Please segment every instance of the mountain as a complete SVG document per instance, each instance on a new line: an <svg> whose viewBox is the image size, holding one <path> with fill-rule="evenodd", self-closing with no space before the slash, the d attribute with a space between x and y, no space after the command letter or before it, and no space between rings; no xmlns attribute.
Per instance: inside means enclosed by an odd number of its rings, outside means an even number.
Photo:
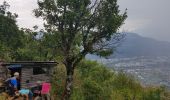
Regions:
<svg viewBox="0 0 170 100"><path fill-rule="evenodd" d="M119 46L117 47L115 53L108 57L109 58L123 58L140 57L144 56L147 57L154 57L165 56L169 56L170 58L170 42L163 41L159 41L151 38L141 36L135 33L125 33L125 37L124 38L121 42ZM86 57L86 58L91 59L99 59L100 57L93 55L88 54Z"/></svg>
<svg viewBox="0 0 170 100"><path fill-rule="evenodd" d="M164 56L170 56L170 42L163 41L159 41L151 38L145 37L143 37L135 33L126 33L125 37L122 41L121 43L117 48L116 52L112 55L110 56L111 58L114 57L130 57L147 56L151 57Z"/></svg>

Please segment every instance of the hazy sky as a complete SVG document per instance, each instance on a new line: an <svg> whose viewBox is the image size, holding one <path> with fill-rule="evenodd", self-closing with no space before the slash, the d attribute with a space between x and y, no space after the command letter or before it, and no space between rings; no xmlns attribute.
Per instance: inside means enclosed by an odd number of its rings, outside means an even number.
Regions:
<svg viewBox="0 0 170 100"><path fill-rule="evenodd" d="M170 14L169 12L170 8L169 3L170 5L170 0L117 0L119 1L120 9L122 10L126 8L128 9L128 18L125 23L125 24L122 28L123 30L133 32L138 33L142 35L152 37L161 40L170 41Z"/></svg>
<svg viewBox="0 0 170 100"><path fill-rule="evenodd" d="M126 32L132 32L137 33L144 36L150 37L161 40L170 41L170 14L169 12L170 8L169 3L170 5L170 0L118 0L119 6L120 4L120 8L123 12L127 7L128 11L128 17L121 29L122 30ZM18 25L21 27L26 27L30 28L35 25L43 26L42 25L42 21L38 19L33 16L32 10L37 7L36 0L5 0L7 1L8 1L11 6L10 10L13 12L16 12L19 16L18 21ZM1 5L4 0L0 0L0 3Z"/></svg>

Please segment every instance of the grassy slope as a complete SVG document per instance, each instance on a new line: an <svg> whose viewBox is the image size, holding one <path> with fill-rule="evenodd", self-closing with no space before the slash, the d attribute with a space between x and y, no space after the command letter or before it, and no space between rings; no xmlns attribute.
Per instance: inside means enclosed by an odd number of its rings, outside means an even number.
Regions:
<svg viewBox="0 0 170 100"><path fill-rule="evenodd" d="M78 66L76 70L75 69L74 81L74 85L72 97L72 100L170 100L170 93L167 91L162 87L142 87L140 83L137 81L131 76L127 76L127 74L121 72L119 73L114 73L116 72L109 69L108 69L103 65L96 62L90 61L82 61ZM55 79L54 84L52 84L56 87L52 89L58 99L61 98L64 85L64 82L65 72L62 66L59 66L56 71Z"/></svg>

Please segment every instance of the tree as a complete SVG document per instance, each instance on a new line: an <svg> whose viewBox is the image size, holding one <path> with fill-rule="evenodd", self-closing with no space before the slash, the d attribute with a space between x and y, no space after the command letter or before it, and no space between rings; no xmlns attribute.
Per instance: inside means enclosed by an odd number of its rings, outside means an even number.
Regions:
<svg viewBox="0 0 170 100"><path fill-rule="evenodd" d="M17 48L21 46L21 44L22 44L20 40L22 36L22 34L18 27L16 23L16 19L18 16L18 15L14 13L14 14L8 11L9 6L10 7L8 3L7 2L3 2L2 6L1 4L0 7L0 55L2 59L9 60L13 59L17 55L16 52Z"/></svg>
<svg viewBox="0 0 170 100"><path fill-rule="evenodd" d="M14 59L21 61L21 60L24 61L41 61L54 60L56 57L55 51L56 53L57 51L55 47L55 42L54 38L55 39L54 35L47 34L47 33L42 30L38 31L40 30L31 30L27 28L21 28L22 34L23 32L23 37L21 39L23 46L22 46L17 50L18 54L18 56ZM33 27L35 28L38 26Z"/></svg>
<svg viewBox="0 0 170 100"><path fill-rule="evenodd" d="M119 7L117 4L117 0L40 0L42 1L38 1L39 8L38 8L34 10L36 18L37 17L41 17L45 20L44 25L46 30L49 34L53 34L56 37L55 40L57 43L57 49L61 51L60 54L62 56L63 60L63 64L65 65L67 73L66 83L65 87L65 91L62 98L68 100L70 97L73 82L73 78L74 70L77 64L84 58L86 54L90 53L93 54L97 54L102 56L106 56L112 53L112 49L108 44L111 39L115 41L119 41L119 39L120 33L117 33L118 30L123 23L127 16L126 11L122 14L120 12Z"/></svg>

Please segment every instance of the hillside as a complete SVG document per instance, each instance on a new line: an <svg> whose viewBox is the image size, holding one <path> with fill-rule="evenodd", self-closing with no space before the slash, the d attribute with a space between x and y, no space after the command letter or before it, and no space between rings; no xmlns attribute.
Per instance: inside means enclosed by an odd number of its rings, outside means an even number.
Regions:
<svg viewBox="0 0 170 100"><path fill-rule="evenodd" d="M111 55L107 58L124 58L141 57L157 57L168 56L169 58L170 54L170 42L163 41L159 41L151 38L143 37L135 33L124 33L126 34L124 39L122 40L120 44L116 49L115 53ZM94 55L90 55L90 54L86 56L86 58L91 59L99 59L100 57Z"/></svg>
<svg viewBox="0 0 170 100"><path fill-rule="evenodd" d="M98 63L94 61L82 60L84 61L80 62L75 71L73 93L71 97L71 100L170 100L170 95L168 91L163 87L158 87L154 86L144 87L132 76L121 72L119 73L113 70L111 70L104 65ZM66 73L62 66L58 66L55 71L55 78L54 76L53 86L58 86L53 88L53 92L55 97L57 97L56 100L57 100L62 97L62 93L64 85L63 83L65 79L61 77L66 77L65 74Z"/></svg>
<svg viewBox="0 0 170 100"><path fill-rule="evenodd" d="M145 56L155 57L158 56L170 56L170 52L169 54L170 48L170 44L169 42L161 41L160 41L153 39L145 37L143 37L135 33L126 33L126 35L124 39L121 43L114 55L110 56L113 57L113 56L116 57L128 57Z"/></svg>

